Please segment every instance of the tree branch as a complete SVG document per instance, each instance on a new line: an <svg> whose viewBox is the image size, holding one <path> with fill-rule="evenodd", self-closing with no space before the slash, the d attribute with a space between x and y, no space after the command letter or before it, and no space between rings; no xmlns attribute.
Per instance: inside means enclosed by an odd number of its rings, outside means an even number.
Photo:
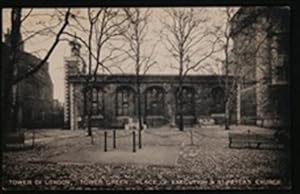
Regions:
<svg viewBox="0 0 300 194"><path fill-rule="evenodd" d="M32 75L38 71L46 62L51 55L54 50L56 46L59 42L60 41L60 37L65 29L67 27L70 13L70 8L68 8L68 10L65 16L64 23L57 34L56 38L45 57L31 70L30 71L25 73L25 74L18 76L20 77L15 78L13 82L12 81L12 85L14 85Z"/></svg>

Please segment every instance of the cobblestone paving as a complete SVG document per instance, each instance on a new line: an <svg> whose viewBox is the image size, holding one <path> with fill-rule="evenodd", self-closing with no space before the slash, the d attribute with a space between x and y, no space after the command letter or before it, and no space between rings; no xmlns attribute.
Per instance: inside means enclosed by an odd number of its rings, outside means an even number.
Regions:
<svg viewBox="0 0 300 194"><path fill-rule="evenodd" d="M267 189L286 188L290 185L288 169L289 160L285 150L228 149L228 145L227 132L220 129L193 129L193 133L194 145L190 145L190 135L189 131L181 132L174 130L160 132L158 131L145 131L143 134L143 146L163 146L167 147L174 146L178 147L178 157L176 166L146 164L138 164L122 163L118 164L114 163L86 163L71 161L66 163L60 162L51 162L51 159L71 152L82 152L92 149L96 146L103 147L102 132L96 132L94 139L95 145L90 144L90 138L85 136L84 132L75 137L37 144L34 148L21 151L7 152L3 154L3 173L2 178L5 189L72 189L76 190L111 189L229 189ZM130 138L130 134L125 133L118 133L118 137L123 140L122 144L125 148L131 145L129 140L125 140Z"/></svg>

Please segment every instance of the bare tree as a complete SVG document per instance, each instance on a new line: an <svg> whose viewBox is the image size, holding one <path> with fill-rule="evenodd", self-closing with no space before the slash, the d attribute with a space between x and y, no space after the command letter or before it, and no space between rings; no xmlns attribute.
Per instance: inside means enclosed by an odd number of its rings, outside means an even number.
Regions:
<svg viewBox="0 0 300 194"><path fill-rule="evenodd" d="M163 42L174 62L171 67L178 70L179 77L178 84L178 89L176 93L176 97L179 102L179 130L184 131L183 116L183 105L182 100L183 82L186 76L191 72L198 72L207 68L207 63L205 63L216 51L216 44L218 41L218 37L212 37L207 24L209 19L205 9L201 8L197 9L191 8L172 8L168 9L165 9L166 18L162 21L163 29L161 36Z"/></svg>
<svg viewBox="0 0 300 194"><path fill-rule="evenodd" d="M18 71L18 65L21 61L24 43L30 39L39 35L42 31L41 29L32 32L29 36L22 40L22 35L26 28L24 22L28 20L33 18L32 15L33 9L30 9L26 14L22 14L22 8L12 8L11 13L11 19L9 36L8 51L8 60L6 64L3 64L4 70L2 90L4 107L4 112L7 117L2 122L6 131L7 132L16 130L16 127L20 127L20 119L18 119L18 115L20 112L18 101L18 83L25 79L26 79L33 75L37 72L44 66L51 55L60 41L61 36L68 24L69 20L70 12L70 8L65 12L62 11L60 14L56 13L55 14L60 20L58 27L58 31L55 31L54 36L54 40L49 48L44 49L45 53L44 57L36 64L32 64L30 69L29 67L25 72Z"/></svg>
<svg viewBox="0 0 300 194"><path fill-rule="evenodd" d="M84 75L85 80L84 87L84 109L85 121L88 132L88 136L90 136L93 144L93 138L91 125L92 115L92 108L91 104L92 98L92 91L99 77L97 76L98 72L102 69L104 73L108 73L111 74L110 66L112 66L114 60L119 56L115 54L117 50L110 47L111 43L124 32L119 29L127 20L127 18L120 14L118 8L96 8L98 9L87 8L85 15L80 13L73 17L70 27L71 30L64 32L65 35L74 39L83 46L85 53L77 55L84 68Z"/></svg>
<svg viewBox="0 0 300 194"><path fill-rule="evenodd" d="M131 63L134 63L135 68L136 82L135 80L137 95L137 108L139 127L139 148L141 148L141 132L143 125L141 110L141 92L140 83L143 76L147 73L150 68L156 64L153 56L155 49L156 44L149 46L151 44L147 44L147 29L149 22L149 18L151 14L150 9L132 8L123 8L124 11L128 19L127 25L127 29L122 35L122 39L126 44L126 48L119 47L119 50L125 54L125 62L128 61ZM148 49L149 47L150 52L146 54L146 45Z"/></svg>
<svg viewBox="0 0 300 194"><path fill-rule="evenodd" d="M232 101L236 87L236 82L235 82L231 79L230 75L232 75L233 65L231 49L232 44L231 39L230 32L231 28L231 21L236 9L230 7L226 7L223 11L225 16L225 20L221 26L215 26L214 36L219 38L217 39L219 39L218 43L221 49L220 52L223 52L222 58L218 57L215 58L215 59L217 63L221 63L221 69L222 69L225 76L221 78L223 80L219 80L219 83L222 88L224 88L224 102L225 108L224 106L225 114L225 130L229 129L230 119L230 112Z"/></svg>

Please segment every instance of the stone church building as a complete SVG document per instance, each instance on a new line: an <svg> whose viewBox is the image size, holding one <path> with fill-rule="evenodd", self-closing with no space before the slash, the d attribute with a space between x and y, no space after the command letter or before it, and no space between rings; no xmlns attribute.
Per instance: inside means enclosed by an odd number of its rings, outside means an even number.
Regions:
<svg viewBox="0 0 300 194"><path fill-rule="evenodd" d="M99 128L123 128L129 117L133 118L137 118L137 103L136 76L133 74L121 74L105 75L97 75L96 83L92 89L92 99L89 99L92 107L91 126ZM214 120L214 124L221 124L224 119L224 81L225 77L216 75L187 75L183 81L183 85L182 96L184 125L191 126L199 124L199 119ZM143 122L149 127L171 126L175 126L179 123L178 106L178 100L175 93L178 89L179 76L175 75L146 75L141 77L140 81L141 101L141 113ZM85 115L84 98L84 90L86 82L86 74L82 72L76 54L72 53L70 57L65 57L65 71L66 75L65 79L65 112L64 117L65 127L74 130L83 128ZM236 98L234 98L231 108L230 120L234 124L238 119L236 107Z"/></svg>
<svg viewBox="0 0 300 194"><path fill-rule="evenodd" d="M290 125L289 80L289 31L289 9L285 7L242 7L235 14L231 21L231 31L230 35L233 42L231 53L233 63L229 70L232 76L228 77L217 75L187 75L183 81L183 112L184 124L190 126L199 124L204 120L212 120L215 125L224 122L225 109L224 100L224 81L228 78L230 83L236 83L230 106L230 119L231 123L251 125L274 128L285 128ZM137 88L135 83L136 75L97 75L96 83L92 91L92 98L90 103L92 107L92 125L99 128L123 128L129 117L137 118ZM175 97L178 90L179 77L175 75L146 75L141 77L141 113L144 123L150 127L157 127L166 125L173 126L178 125L179 117L178 99ZM72 56L65 58L66 64L66 87L64 121L67 128L76 129L82 128L84 115L83 90L86 78L86 74L80 69L80 65L76 56L80 49L80 45L72 43Z"/></svg>

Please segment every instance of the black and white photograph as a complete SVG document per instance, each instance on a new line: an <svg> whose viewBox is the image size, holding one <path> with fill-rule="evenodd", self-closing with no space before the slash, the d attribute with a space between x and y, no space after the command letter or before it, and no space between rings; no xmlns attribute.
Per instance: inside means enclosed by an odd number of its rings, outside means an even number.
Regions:
<svg viewBox="0 0 300 194"><path fill-rule="evenodd" d="M77 7L2 7L1 72L1 102L2 190L79 190L250 190L288 190L292 189L290 73L291 66L290 51L290 24L291 6L223 6L181 6L141 7L137 6Z"/></svg>

